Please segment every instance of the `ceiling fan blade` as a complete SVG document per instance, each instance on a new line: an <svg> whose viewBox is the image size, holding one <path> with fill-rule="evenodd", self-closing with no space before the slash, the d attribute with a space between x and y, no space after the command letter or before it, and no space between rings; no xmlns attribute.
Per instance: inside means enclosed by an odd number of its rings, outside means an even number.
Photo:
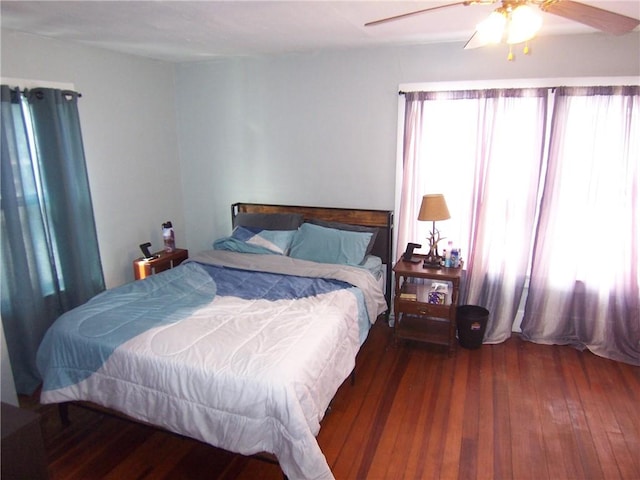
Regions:
<svg viewBox="0 0 640 480"><path fill-rule="evenodd" d="M481 37L476 30L474 33L469 39L466 44L465 43L464 49L473 49L483 47L489 44L488 43L488 42L481 39Z"/></svg>
<svg viewBox="0 0 640 480"><path fill-rule="evenodd" d="M592 6L570 0L562 0L555 2L544 2L540 7L543 11L569 19L608 33L618 35L629 32L640 24L640 20Z"/></svg>
<svg viewBox="0 0 640 480"><path fill-rule="evenodd" d="M410 12L403 14L365 23L365 27L369 26L373 26L393 21L427 12L459 5L464 5L470 3L467 1L461 1L453 3L437 6L419 10Z"/></svg>

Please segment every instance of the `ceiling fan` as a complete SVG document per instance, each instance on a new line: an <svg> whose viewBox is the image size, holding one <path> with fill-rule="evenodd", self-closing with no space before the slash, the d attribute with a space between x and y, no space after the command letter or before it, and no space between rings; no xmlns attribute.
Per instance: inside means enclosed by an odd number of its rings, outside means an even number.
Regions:
<svg viewBox="0 0 640 480"><path fill-rule="evenodd" d="M465 49L477 48L494 43L499 43L503 39L510 45L509 60L514 60L511 45L525 42L524 54L529 53L528 41L535 36L542 24L542 17L535 7L544 12L556 15L581 23L610 34L619 35L631 31L640 24L640 20L582 3L569 0L502 0L500 6L485 20L477 25L476 31L465 45ZM466 0L427 8L381 19L366 23L366 27L373 26L406 18L412 16L441 9L457 6L485 5L496 4L499 0Z"/></svg>

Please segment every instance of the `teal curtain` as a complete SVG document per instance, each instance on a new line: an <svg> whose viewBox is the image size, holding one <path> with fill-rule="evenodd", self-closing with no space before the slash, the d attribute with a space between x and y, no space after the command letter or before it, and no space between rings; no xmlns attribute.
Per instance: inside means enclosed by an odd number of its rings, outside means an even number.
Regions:
<svg viewBox="0 0 640 480"><path fill-rule="evenodd" d="M2 252L0 297L2 320L17 392L30 395L38 386L41 380L35 362L37 348L46 330L60 314L85 302L105 288L97 240L77 106L79 94L73 92L44 88L34 89L24 92L1 85L1 192Z"/></svg>

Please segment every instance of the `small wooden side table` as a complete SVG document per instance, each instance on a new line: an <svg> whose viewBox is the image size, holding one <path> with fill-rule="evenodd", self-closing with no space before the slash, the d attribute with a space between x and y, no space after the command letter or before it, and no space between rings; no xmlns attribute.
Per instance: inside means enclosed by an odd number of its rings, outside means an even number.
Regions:
<svg viewBox="0 0 640 480"><path fill-rule="evenodd" d="M149 276L172 268L178 265L188 258L188 250L184 249L176 249L172 252L159 251L153 255L158 257L148 260L143 258L139 258L133 261L133 265L134 275L136 280L143 279Z"/></svg>
<svg viewBox="0 0 640 480"><path fill-rule="evenodd" d="M395 274L394 309L395 316L394 331L396 339L405 339L448 346L449 355L454 354L456 342L456 311L463 268L442 268L438 269L424 268L422 262L418 263L404 262L401 257L394 266L393 270ZM440 282L449 282L452 288L445 304L439 304L429 303L429 294L431 290L431 282L412 282L412 279L425 279ZM414 257L423 258L423 255L414 255Z"/></svg>

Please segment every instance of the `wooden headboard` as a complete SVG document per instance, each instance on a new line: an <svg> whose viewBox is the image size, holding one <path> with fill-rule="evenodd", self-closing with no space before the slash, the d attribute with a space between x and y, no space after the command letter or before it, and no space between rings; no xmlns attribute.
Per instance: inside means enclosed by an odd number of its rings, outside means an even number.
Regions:
<svg viewBox="0 0 640 480"><path fill-rule="evenodd" d="M393 222L393 211L381 210L354 209L287 205L280 205L245 203L236 203L231 206L232 212L232 221L238 213L295 213L303 215L305 220L314 219L370 227L375 227L379 229L373 249L372 254L380 257L386 268L386 276L385 295L389 308L391 304L391 285L393 261L392 254Z"/></svg>

